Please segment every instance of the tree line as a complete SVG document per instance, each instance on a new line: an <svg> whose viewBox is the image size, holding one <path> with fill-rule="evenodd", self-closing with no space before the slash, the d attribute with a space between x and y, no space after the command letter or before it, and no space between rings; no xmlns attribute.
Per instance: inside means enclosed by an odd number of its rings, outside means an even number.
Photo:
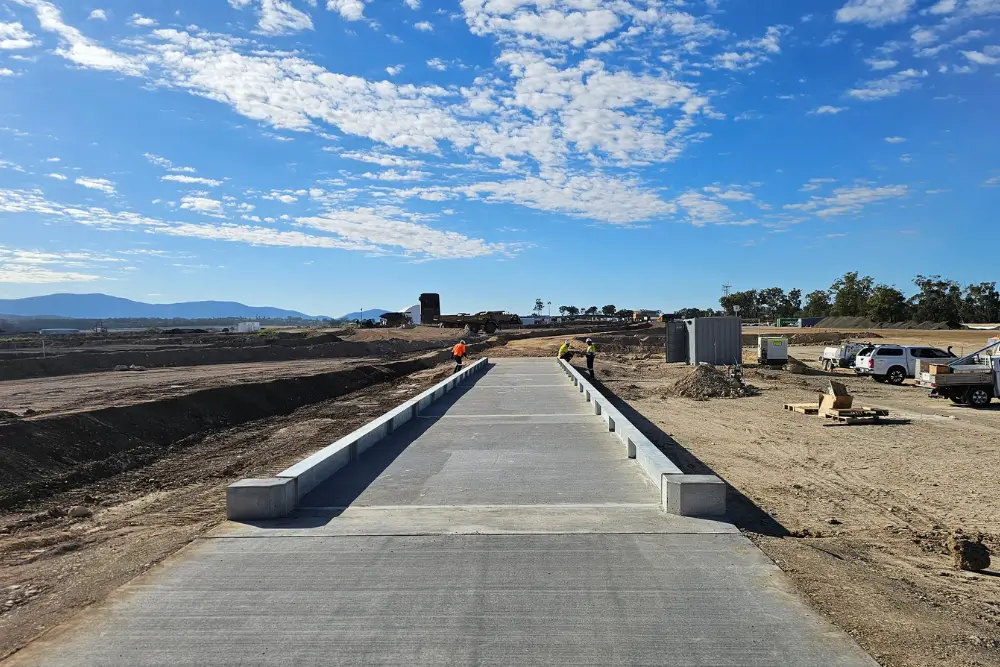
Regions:
<svg viewBox="0 0 1000 667"><path fill-rule="evenodd" d="M569 305L562 305L557 308L558 312L564 316L576 316L581 314L589 316L595 316L599 314L610 316L624 317L631 318L633 315L633 310L619 309L614 304L609 304L602 307L592 306L585 308ZM537 297L532 311L537 318L544 314L546 307L546 303L541 299Z"/></svg>
<svg viewBox="0 0 1000 667"><path fill-rule="evenodd" d="M804 296L799 288L786 291L778 287L736 292L720 298L720 304L727 315L738 312L741 317L771 320L782 318L839 316L862 317L878 322L902 322L910 320L944 322L1000 322L1000 296L993 281L966 285L935 275L930 276L918 275L913 281L917 291L908 297L895 286L877 284L871 276L862 276L857 272L847 272L833 283L829 289L812 291Z"/></svg>

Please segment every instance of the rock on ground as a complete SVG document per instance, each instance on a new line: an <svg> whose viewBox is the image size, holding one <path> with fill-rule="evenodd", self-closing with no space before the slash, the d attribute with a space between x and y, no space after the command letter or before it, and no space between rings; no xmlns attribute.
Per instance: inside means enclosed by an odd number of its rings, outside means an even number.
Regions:
<svg viewBox="0 0 1000 667"><path fill-rule="evenodd" d="M953 555L955 568L970 571L980 571L988 568L991 563L990 553L988 549L982 542L982 536L975 542L959 532L949 537L947 545L949 550Z"/></svg>

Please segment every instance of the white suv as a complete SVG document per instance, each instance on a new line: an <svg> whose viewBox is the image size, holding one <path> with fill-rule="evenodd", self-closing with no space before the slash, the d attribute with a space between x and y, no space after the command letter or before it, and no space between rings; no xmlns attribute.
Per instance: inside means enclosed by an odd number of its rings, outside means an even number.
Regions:
<svg viewBox="0 0 1000 667"><path fill-rule="evenodd" d="M870 375L876 382L886 382L900 386L906 378L913 378L915 374L916 359L920 359L924 363L945 363L956 358L951 352L932 347L887 345L876 345L870 350L861 350L855 361L855 372L859 375Z"/></svg>

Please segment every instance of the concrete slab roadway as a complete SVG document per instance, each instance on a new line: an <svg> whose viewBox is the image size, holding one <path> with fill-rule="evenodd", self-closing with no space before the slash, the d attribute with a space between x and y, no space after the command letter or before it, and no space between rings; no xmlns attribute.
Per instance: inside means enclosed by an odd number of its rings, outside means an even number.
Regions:
<svg viewBox="0 0 1000 667"><path fill-rule="evenodd" d="M871 667L876 664L846 636L809 608L780 571L729 523L668 515L659 510L657 492L552 360L505 360L394 434L307 496L296 517L251 526L231 524L179 553L162 566L122 588L112 600L46 636L10 659L10 665L101 666L232 665L779 665Z"/></svg>

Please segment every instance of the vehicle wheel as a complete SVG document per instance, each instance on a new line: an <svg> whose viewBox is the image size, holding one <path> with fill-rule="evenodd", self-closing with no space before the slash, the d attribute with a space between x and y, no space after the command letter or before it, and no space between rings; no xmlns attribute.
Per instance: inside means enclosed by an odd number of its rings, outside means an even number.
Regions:
<svg viewBox="0 0 1000 667"><path fill-rule="evenodd" d="M492 321L487 321L485 325L485 330L487 334L494 334L498 327L496 323Z"/></svg>
<svg viewBox="0 0 1000 667"><path fill-rule="evenodd" d="M871 375L872 379L876 382L881 383L885 383L886 381L886 376L875 375Z"/></svg>
<svg viewBox="0 0 1000 667"><path fill-rule="evenodd" d="M890 369L886 376L886 381L891 384L896 385L902 385L905 380L906 376L905 370L901 367L896 366Z"/></svg>
<svg viewBox="0 0 1000 667"><path fill-rule="evenodd" d="M992 397L990 391L981 387L970 387L967 391L965 396L966 402L971 406L977 408L982 408L987 406L990 402Z"/></svg>

